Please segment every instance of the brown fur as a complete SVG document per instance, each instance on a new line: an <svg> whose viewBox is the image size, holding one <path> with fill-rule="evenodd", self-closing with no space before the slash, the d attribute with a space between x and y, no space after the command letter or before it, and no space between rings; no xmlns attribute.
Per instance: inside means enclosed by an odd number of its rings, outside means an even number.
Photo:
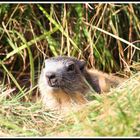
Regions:
<svg viewBox="0 0 140 140"><path fill-rule="evenodd" d="M114 75L112 74L103 73L103 72L96 70L91 69L89 70L88 71L88 72L93 80L94 80L94 77L97 76L98 77L99 85L100 89L101 87L101 92L109 92L110 90L110 88L114 88L115 87L124 81L125 81L125 79Z"/></svg>

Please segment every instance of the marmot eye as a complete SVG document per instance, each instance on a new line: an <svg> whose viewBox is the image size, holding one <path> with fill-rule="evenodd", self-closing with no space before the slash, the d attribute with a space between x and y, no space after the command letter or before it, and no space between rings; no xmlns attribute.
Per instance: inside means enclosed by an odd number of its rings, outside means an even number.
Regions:
<svg viewBox="0 0 140 140"><path fill-rule="evenodd" d="M67 67L67 71L74 71L75 67L75 65L73 64L69 64Z"/></svg>

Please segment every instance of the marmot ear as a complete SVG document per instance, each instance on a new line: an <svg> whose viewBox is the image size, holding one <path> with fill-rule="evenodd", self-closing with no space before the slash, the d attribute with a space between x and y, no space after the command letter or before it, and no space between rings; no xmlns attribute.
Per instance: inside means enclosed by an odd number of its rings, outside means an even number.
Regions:
<svg viewBox="0 0 140 140"><path fill-rule="evenodd" d="M79 67L82 72L86 66L86 61L82 60L79 60Z"/></svg>

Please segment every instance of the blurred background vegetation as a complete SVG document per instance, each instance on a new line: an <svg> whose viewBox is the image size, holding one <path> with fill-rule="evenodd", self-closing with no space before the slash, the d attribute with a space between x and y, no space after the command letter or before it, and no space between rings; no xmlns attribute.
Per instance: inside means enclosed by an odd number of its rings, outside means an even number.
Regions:
<svg viewBox="0 0 140 140"><path fill-rule="evenodd" d="M24 92L28 86L28 93L32 93L34 91L37 81L44 59L48 57L62 55L72 56L86 60L89 68L95 68L107 72L127 71L129 76L131 70L136 72L139 68L140 50L140 4L128 3L129 4L109 3L93 3L69 4L65 3L59 4L49 4L0 4L0 78L2 83L10 88L15 87L21 92ZM36 90L34 94L38 94L38 90Z"/></svg>

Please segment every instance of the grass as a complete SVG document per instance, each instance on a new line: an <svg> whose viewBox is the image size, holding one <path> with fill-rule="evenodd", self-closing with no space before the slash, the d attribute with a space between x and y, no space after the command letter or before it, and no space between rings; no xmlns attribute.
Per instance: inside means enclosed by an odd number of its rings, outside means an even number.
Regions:
<svg viewBox="0 0 140 140"><path fill-rule="evenodd" d="M91 95L95 98L87 104L83 106L78 110L74 112L70 112L65 116L61 116L49 110L42 108L40 100L33 102L24 102L17 100L16 96L12 97L13 98L6 99L5 95L9 95L11 91L4 88L0 98L1 102L0 109L1 107L0 114L0 128L1 136L16 137L111 137L135 137L140 135L139 128L140 130L140 122L139 124L140 116L140 84L139 85L140 79L140 73L136 73L129 79L124 83L116 88L111 90L109 93L100 95Z"/></svg>

